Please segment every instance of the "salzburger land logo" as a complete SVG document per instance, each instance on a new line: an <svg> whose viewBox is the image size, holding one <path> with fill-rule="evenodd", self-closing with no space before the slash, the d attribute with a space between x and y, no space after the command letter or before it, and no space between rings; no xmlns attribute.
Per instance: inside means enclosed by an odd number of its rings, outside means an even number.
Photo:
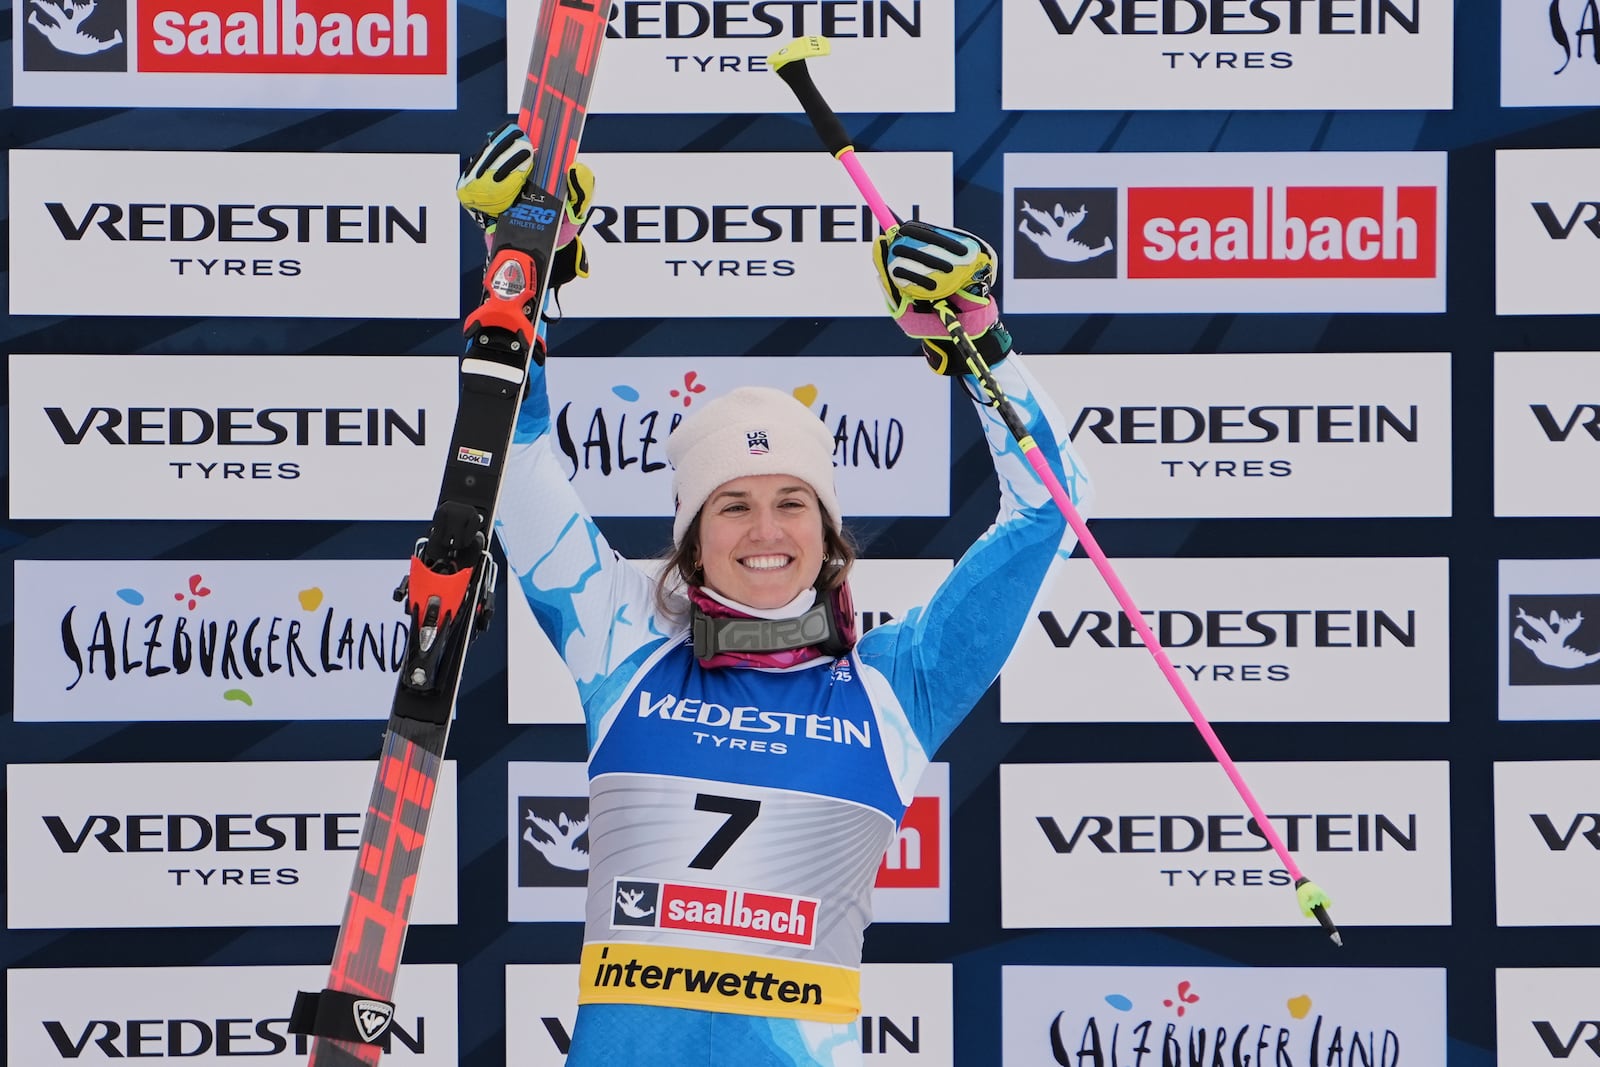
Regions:
<svg viewBox="0 0 1600 1067"><path fill-rule="evenodd" d="M1445 972L1441 969L1358 969L1171 967L1076 967L1006 966L1002 973L1005 1050L1003 1067L1045 1063L1068 1067L1114 1067L1143 1063L1165 1067L1296 1067L1404 1067L1408 1064L1443 1064L1445 1045Z"/></svg>
<svg viewBox="0 0 1600 1067"><path fill-rule="evenodd" d="M15 635L15 696L19 722L174 721L371 718L386 715L409 636L408 621L391 596L400 572L393 561L58 561L22 560L15 565L16 608L44 625L19 629Z"/></svg>
<svg viewBox="0 0 1600 1067"><path fill-rule="evenodd" d="M640 389L625 384L615 387L605 406L578 408L570 402L561 405L554 418L554 443L567 464L569 480L586 471L608 478L634 470L639 474L651 474L668 470L664 440L681 422L695 398L707 390L696 370L683 373L681 385L668 390L668 397L645 401ZM819 403L816 386L806 385L789 390L814 410L834 438L834 467L894 471L907 449L907 425L898 415L862 414L834 409L826 399ZM751 441L752 452L764 442Z"/></svg>
<svg viewBox="0 0 1600 1067"><path fill-rule="evenodd" d="M688 363L658 359L567 362L551 369L552 443L560 465L580 489L592 513L599 515L667 515L673 509L665 441L674 428L697 406L721 393L737 369L740 381L756 380L788 392L815 414L834 439L833 460L843 496L859 501L874 514L943 515L948 508L948 410L928 385L938 386L938 379L914 375L909 364L896 359L870 361L872 366L835 367L827 361L811 361L807 378L796 379L792 360L780 357L752 365L746 357L736 369L729 357L709 357Z"/></svg>
<svg viewBox="0 0 1600 1067"><path fill-rule="evenodd" d="M617 878L613 887L612 927L667 929L809 948L814 946L819 903L815 898L670 881Z"/></svg>

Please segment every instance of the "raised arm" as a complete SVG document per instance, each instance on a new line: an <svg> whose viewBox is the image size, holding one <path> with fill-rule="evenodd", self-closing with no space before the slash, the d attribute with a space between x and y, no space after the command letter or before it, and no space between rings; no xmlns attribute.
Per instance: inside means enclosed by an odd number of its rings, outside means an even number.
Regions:
<svg viewBox="0 0 1600 1067"><path fill-rule="evenodd" d="M539 625L574 676L593 740L598 718L644 656L664 639L662 621L656 614L653 581L610 547L563 471L550 444L551 416L544 366L544 343L541 335L515 428L496 525L516 592L527 600ZM511 124L494 133L464 168L457 194L476 220L492 232L496 214L510 204L528 173L532 151L521 131ZM568 202L551 271L551 291L588 271L580 234L592 195L593 175L579 163L568 176Z"/></svg>
<svg viewBox="0 0 1600 1067"><path fill-rule="evenodd" d="M1027 619L1055 558L1069 556L1077 540L994 407L984 402L974 380L964 375L962 385L971 394L995 463L1000 490L996 521L970 546L926 606L911 610L902 620L870 630L858 647L863 662L883 674L925 751L931 755L963 719L999 673ZM892 311L908 335L920 341L931 368L947 375L961 366L938 319L918 293L949 293L952 306L1080 512L1087 513L1092 486L1064 433L1065 425L1012 350L988 289L995 255L978 237L958 231L909 222L878 241L878 267Z"/></svg>

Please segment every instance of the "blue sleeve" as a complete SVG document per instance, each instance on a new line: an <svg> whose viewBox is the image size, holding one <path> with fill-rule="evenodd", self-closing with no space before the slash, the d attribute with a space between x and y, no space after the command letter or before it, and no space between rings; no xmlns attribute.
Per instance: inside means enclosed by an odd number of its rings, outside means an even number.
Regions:
<svg viewBox="0 0 1600 1067"><path fill-rule="evenodd" d="M574 676L593 746L600 716L616 700L643 660L665 640L671 625L656 612L654 580L612 549L585 509L550 445L551 416L543 366L531 366L527 395L519 411L496 520L496 530L509 565L510 579L526 598L539 625Z"/></svg>
<svg viewBox="0 0 1600 1067"><path fill-rule="evenodd" d="M1000 499L996 521L966 551L926 605L864 635L857 649L863 662L883 673L924 750L931 755L955 729L998 675L1032 609L1054 559L1069 557L1077 541L1041 480L993 407L974 401L997 469ZM1011 401L1080 514L1086 514L1092 493L1089 478L1067 439L1054 428L1066 426L1015 354L993 369L995 378ZM970 377L963 382L971 393L977 390Z"/></svg>

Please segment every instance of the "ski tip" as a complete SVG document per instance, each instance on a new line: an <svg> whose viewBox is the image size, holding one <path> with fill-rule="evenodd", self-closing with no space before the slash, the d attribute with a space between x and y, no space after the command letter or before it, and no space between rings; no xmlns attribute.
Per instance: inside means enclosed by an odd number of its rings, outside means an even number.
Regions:
<svg viewBox="0 0 1600 1067"><path fill-rule="evenodd" d="M817 35L811 35L798 38L768 56L768 65L775 72L790 63L829 55L832 51L828 38Z"/></svg>

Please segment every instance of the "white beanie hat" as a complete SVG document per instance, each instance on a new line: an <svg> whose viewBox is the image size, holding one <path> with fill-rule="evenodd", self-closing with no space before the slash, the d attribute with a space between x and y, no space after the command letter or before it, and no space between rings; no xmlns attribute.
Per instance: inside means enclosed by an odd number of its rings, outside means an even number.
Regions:
<svg viewBox="0 0 1600 1067"><path fill-rule="evenodd" d="M685 532L711 494L724 483L748 475L785 474L801 479L813 489L835 531L839 530L841 514L834 485L833 438L819 418L792 395L775 388L751 386L738 388L713 400L689 416L668 436L666 454L674 469L673 487L676 504L672 542L680 545Z"/></svg>

